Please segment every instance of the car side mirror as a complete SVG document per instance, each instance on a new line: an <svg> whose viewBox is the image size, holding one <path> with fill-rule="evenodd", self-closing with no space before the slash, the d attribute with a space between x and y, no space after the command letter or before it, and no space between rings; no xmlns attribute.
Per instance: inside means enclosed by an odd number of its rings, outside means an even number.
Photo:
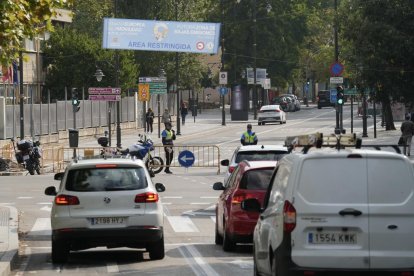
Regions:
<svg viewBox="0 0 414 276"><path fill-rule="evenodd" d="M229 160L227 159L223 160L220 161L222 162L220 162L222 166L229 166Z"/></svg>
<svg viewBox="0 0 414 276"><path fill-rule="evenodd" d="M156 191L159 192L164 192L166 190L165 186L161 183L156 183L155 186Z"/></svg>
<svg viewBox="0 0 414 276"><path fill-rule="evenodd" d="M57 192L55 186L50 186L46 188L44 193L46 194L44 195L52 196L56 196L57 194Z"/></svg>
<svg viewBox="0 0 414 276"><path fill-rule="evenodd" d="M64 175L64 172L59 172L61 173L56 173L54 176L54 180L62 180Z"/></svg>
<svg viewBox="0 0 414 276"><path fill-rule="evenodd" d="M241 203L241 209L245 211L257 212L261 212L262 211L260 203L256 198L248 198L250 199L243 200Z"/></svg>
<svg viewBox="0 0 414 276"><path fill-rule="evenodd" d="M213 190L225 190L225 187L224 187L222 182L217 182L213 184Z"/></svg>

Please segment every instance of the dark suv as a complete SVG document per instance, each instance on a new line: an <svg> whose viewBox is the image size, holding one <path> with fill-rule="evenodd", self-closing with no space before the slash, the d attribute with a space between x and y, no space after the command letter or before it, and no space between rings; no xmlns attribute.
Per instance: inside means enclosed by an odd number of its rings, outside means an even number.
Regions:
<svg viewBox="0 0 414 276"><path fill-rule="evenodd" d="M321 90L318 92L317 101L317 105L318 109L321 109L323 107L331 107L336 105L332 103L330 101L330 91L328 90Z"/></svg>

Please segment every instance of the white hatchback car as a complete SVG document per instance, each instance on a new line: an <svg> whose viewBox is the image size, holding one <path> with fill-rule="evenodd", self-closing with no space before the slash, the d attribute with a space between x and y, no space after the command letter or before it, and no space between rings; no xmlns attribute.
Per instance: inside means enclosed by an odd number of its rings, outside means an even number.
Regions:
<svg viewBox="0 0 414 276"><path fill-rule="evenodd" d="M279 122L281 124L285 124L286 122L286 114L281 108L279 105L265 105L260 108L260 109L258 113L258 125L265 125L265 123L275 122Z"/></svg>
<svg viewBox="0 0 414 276"><path fill-rule="evenodd" d="M237 167L238 163L244 160L251 161L277 161L281 159L285 155L288 153L287 147L280 145L248 145L244 146L238 146L234 152L231 159L227 159L221 160L221 166L229 166L225 174L224 181L225 185L229 177L236 167Z"/></svg>
<svg viewBox="0 0 414 276"><path fill-rule="evenodd" d="M291 153L278 162L262 207L257 199L248 199L242 202L242 209L246 211L259 211L260 215L254 231L254 247L253 252L255 275L276 275L281 276L306 275L315 275L319 272L343 271L349 273L356 272L358 276L365 272L375 272L374 276L383 271L400 272L400 275L412 275L414 268L414 190L414 169L409 160L403 155L390 152L358 149L346 150L316 150L305 154Z"/></svg>
<svg viewBox="0 0 414 276"><path fill-rule="evenodd" d="M54 196L51 214L52 238L52 262L57 263L63 263L67 261L70 251L86 249L101 246L109 248L118 247L146 248L151 259L160 259L164 258L163 208L158 193L165 190L164 184L159 183L153 184L144 163L140 160L112 158L108 159L92 159L75 161L69 165L64 173L57 173L54 178L61 181L58 190L53 186L47 187L44 194Z"/></svg>

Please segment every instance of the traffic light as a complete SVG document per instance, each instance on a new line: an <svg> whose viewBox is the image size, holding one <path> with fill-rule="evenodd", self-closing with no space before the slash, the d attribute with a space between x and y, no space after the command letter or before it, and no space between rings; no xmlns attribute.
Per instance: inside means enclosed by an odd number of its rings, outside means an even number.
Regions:
<svg viewBox="0 0 414 276"><path fill-rule="evenodd" d="M338 105L343 105L344 103L344 90L342 86L339 86L335 89L337 89L337 98L336 100Z"/></svg>
<svg viewBox="0 0 414 276"><path fill-rule="evenodd" d="M72 105L75 112L78 112L80 109L80 100L78 99L78 95L77 88L72 88Z"/></svg>

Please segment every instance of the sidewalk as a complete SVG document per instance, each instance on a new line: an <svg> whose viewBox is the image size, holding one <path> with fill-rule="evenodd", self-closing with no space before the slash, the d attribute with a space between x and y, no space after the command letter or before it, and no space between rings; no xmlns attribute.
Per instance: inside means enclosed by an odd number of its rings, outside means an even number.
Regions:
<svg viewBox="0 0 414 276"><path fill-rule="evenodd" d="M8 276L13 268L12 266L17 259L18 249L18 212L16 208L12 207L4 206L0 206L0 276Z"/></svg>

